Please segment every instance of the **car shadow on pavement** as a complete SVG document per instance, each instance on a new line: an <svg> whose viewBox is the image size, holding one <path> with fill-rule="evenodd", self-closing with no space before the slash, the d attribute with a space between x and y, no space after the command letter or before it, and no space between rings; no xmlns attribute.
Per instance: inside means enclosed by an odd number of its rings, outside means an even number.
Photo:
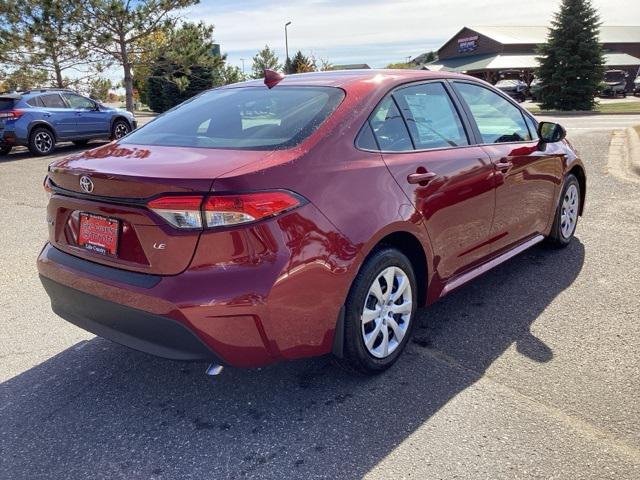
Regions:
<svg viewBox="0 0 640 480"><path fill-rule="evenodd" d="M98 338L75 345L44 362L0 385L0 447L5 471L12 480L46 478L327 478L360 479L459 393L479 380L490 365L515 343L517 351L537 363L553 362L553 352L530 332L530 327L555 298L571 285L581 271L585 254L583 244L577 240L562 251L536 246L421 312L414 339L396 366L375 378L353 377L332 366L328 358L311 359L251 370L227 369L219 377L205 377L205 365L174 362L147 356Z"/></svg>
<svg viewBox="0 0 640 480"><path fill-rule="evenodd" d="M78 146L72 143L63 143L56 145L55 149L49 156L39 157L32 155L26 147L15 147L9 155L0 155L0 163L7 163L31 159L37 158L41 158L45 159L50 158L54 160L60 156L64 156L86 150L92 149L106 144L106 141L97 140L89 142L87 145Z"/></svg>

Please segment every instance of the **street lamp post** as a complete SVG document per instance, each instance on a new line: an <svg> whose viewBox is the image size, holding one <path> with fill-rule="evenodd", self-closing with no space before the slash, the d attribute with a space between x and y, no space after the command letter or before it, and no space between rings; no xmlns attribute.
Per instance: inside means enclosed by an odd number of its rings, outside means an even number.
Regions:
<svg viewBox="0 0 640 480"><path fill-rule="evenodd" d="M285 28L285 44L287 65L289 65L289 60L288 41L288 36L287 27L293 22L289 21L285 24L284 30Z"/></svg>
<svg viewBox="0 0 640 480"><path fill-rule="evenodd" d="M242 63L242 72L244 75L245 71L245 60L244 58L240 58L240 59Z"/></svg>

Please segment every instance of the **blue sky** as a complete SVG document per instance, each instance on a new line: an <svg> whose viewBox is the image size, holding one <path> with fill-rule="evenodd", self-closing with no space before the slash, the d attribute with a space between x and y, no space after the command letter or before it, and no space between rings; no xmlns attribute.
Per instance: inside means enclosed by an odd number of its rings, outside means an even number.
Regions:
<svg viewBox="0 0 640 480"><path fill-rule="evenodd" d="M464 25L547 25L559 4L559 0L479 0L475 1L445 0L300 0L296 1L256 0L201 0L201 4L181 12L184 18L190 20L202 20L215 25L215 37L232 64L242 66L241 58L245 58L246 72L250 71L252 56L267 43L284 59L284 22L292 21L288 31L290 56L298 49L335 64L352 63L367 63L374 67L383 67L391 62L397 62L438 47ZM599 8L604 23L614 25L640 24L640 1L594 0L594 5Z"/></svg>

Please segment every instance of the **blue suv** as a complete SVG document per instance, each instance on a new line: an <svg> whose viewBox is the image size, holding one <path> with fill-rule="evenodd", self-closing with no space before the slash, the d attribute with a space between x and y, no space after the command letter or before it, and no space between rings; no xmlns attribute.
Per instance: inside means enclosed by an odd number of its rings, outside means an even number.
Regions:
<svg viewBox="0 0 640 480"><path fill-rule="evenodd" d="M56 142L71 141L77 145L84 145L93 139L119 139L137 127L135 117L130 112L105 106L95 101L66 89L41 89L15 93L0 94L0 155L8 154L13 146L20 145L28 147L32 154L40 156L49 154L54 150Z"/></svg>

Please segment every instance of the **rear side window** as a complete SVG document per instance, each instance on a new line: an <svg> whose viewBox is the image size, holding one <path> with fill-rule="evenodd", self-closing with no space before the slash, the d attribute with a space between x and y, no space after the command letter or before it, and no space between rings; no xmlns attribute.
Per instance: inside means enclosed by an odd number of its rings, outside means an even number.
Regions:
<svg viewBox="0 0 640 480"><path fill-rule="evenodd" d="M68 108L64 102L59 94L47 94L40 97L45 107L50 108Z"/></svg>
<svg viewBox="0 0 640 480"><path fill-rule="evenodd" d="M42 101L39 96L38 97L34 97L28 100L27 103L32 106L35 107L43 107L44 105Z"/></svg>
<svg viewBox="0 0 640 480"><path fill-rule="evenodd" d="M479 129L484 144L528 141L532 139L520 109L496 93L481 86L467 83L455 82L455 87L469 107Z"/></svg>
<svg viewBox="0 0 640 480"><path fill-rule="evenodd" d="M408 151L413 150L413 145L404 120L401 115L392 97L390 96L384 99L371 116L369 120L370 126L381 151Z"/></svg>
<svg viewBox="0 0 640 480"><path fill-rule="evenodd" d="M283 87L269 89L262 87L252 87L212 90L189 100L140 129L129 135L123 143L148 145L261 150L287 148L297 145L314 132L335 109L345 96L343 90L332 87Z"/></svg>
<svg viewBox="0 0 640 480"><path fill-rule="evenodd" d="M460 118L444 86L440 83L427 83L400 89L393 93L401 108L415 145L415 149L431 149L453 147L468 145L468 140Z"/></svg>

